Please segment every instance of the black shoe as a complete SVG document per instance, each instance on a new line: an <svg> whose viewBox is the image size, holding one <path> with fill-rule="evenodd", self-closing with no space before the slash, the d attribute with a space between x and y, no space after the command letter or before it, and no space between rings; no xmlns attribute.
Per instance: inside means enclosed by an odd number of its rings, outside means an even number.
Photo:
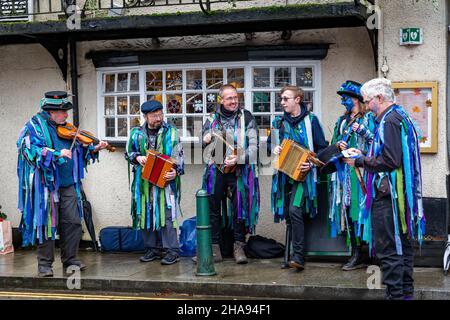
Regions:
<svg viewBox="0 0 450 320"><path fill-rule="evenodd" d="M53 277L53 271L51 267L39 266L38 269L38 277Z"/></svg>
<svg viewBox="0 0 450 320"><path fill-rule="evenodd" d="M304 262L294 261L296 260L293 260L289 261L288 265L290 268L294 268L298 270L296 271L303 271L305 269Z"/></svg>
<svg viewBox="0 0 450 320"><path fill-rule="evenodd" d="M71 266L75 266L79 268L81 272L87 269L87 267L83 262L76 260L70 263L63 264L63 268L66 269Z"/></svg>
<svg viewBox="0 0 450 320"><path fill-rule="evenodd" d="M170 265L175 263L179 261L179 257L178 253L174 252L168 252L161 261L161 264L164 265Z"/></svg>
<svg viewBox="0 0 450 320"><path fill-rule="evenodd" d="M363 268L366 266L364 265L362 257L361 252L359 248L355 249L357 250L354 250L353 254L350 259L342 268L343 271L350 271Z"/></svg>
<svg viewBox="0 0 450 320"><path fill-rule="evenodd" d="M157 250L153 249L149 249L144 255L145 256L141 256L139 260L142 262L149 262L153 261L157 259L161 259L161 253Z"/></svg>

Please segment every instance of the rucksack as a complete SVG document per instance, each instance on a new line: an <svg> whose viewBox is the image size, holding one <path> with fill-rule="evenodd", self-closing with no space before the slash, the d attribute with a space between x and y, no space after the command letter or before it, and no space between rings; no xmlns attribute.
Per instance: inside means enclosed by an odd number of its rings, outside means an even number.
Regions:
<svg viewBox="0 0 450 320"><path fill-rule="evenodd" d="M283 244L279 243L273 239L266 238L259 235L254 235L249 237L246 245L245 250L246 255L250 258L255 258L266 259L283 257L285 249L285 247Z"/></svg>

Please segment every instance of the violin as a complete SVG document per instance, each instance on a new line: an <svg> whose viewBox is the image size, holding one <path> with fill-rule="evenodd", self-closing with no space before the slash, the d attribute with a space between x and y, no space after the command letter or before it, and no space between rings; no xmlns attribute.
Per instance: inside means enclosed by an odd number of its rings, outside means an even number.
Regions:
<svg viewBox="0 0 450 320"><path fill-rule="evenodd" d="M80 142L84 144L89 144L93 143L97 144L101 141L88 131L84 130L79 130L72 124L67 122L65 125L61 125L57 126L57 133L60 138L70 140L74 139L76 134L76 139ZM115 152L116 148L109 145L105 148L111 152Z"/></svg>

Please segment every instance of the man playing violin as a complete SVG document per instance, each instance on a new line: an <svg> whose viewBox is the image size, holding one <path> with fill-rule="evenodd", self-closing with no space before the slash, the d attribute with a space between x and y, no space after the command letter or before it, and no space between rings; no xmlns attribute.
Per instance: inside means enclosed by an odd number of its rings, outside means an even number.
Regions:
<svg viewBox="0 0 450 320"><path fill-rule="evenodd" d="M131 211L134 228L142 231L146 253L140 258L140 262L149 262L160 258L163 265L170 265L179 261L179 243L177 237L177 218L181 215L180 204L181 191L180 186L180 177L184 172L184 162L182 145L180 142L178 128L164 121L163 106L159 101L152 100L142 103L141 110L146 122L140 127L136 127L131 130L126 149L125 157L133 167L133 173L134 177L131 189ZM146 153L150 148L174 159L176 166L166 173L164 178L168 183L163 189L142 178L143 169L147 161Z"/></svg>
<svg viewBox="0 0 450 320"><path fill-rule="evenodd" d="M83 271L87 267L77 259L77 253L82 234L82 227L83 207L81 201L81 181L84 177L84 169L87 164L98 159L98 151L108 147L108 143L102 140L95 146L59 137L57 131L58 126L65 124L68 117L68 111L73 107L66 92L60 91L46 92L40 103L41 111L31 118L25 125L21 131L17 142L18 154L19 200L18 208L22 215L20 227L23 235L23 246L38 244L38 276L43 277L53 277L52 265L54 261L55 237L59 234L62 264L65 272L74 272L68 267L76 267Z"/></svg>

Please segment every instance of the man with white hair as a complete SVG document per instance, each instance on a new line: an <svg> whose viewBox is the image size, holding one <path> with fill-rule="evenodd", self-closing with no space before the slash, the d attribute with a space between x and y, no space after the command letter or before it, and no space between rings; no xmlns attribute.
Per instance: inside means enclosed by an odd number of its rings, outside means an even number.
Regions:
<svg viewBox="0 0 450 320"><path fill-rule="evenodd" d="M402 107L395 104L394 92L388 79L378 78L369 81L362 86L361 90L366 106L376 115L377 129L370 149L367 155L356 149L348 149L357 156L343 160L351 166L364 167L367 193L364 212L360 217L359 225L363 228L362 239L368 242L371 250L373 245L377 256L380 261L383 274L383 283L387 285L386 294L386 299L412 299L414 290L413 283L413 261L414 253L411 241L417 231L417 239L421 242L425 226L425 220L422 203L422 189L419 138L411 119Z"/></svg>

